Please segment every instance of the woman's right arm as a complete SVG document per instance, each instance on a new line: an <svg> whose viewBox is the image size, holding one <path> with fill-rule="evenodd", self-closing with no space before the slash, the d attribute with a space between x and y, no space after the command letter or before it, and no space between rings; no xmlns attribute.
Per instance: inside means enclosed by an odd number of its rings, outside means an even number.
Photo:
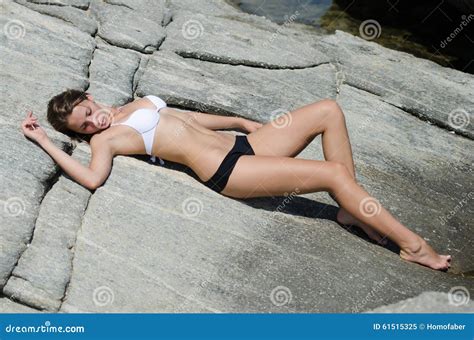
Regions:
<svg viewBox="0 0 474 340"><path fill-rule="evenodd" d="M92 159L89 167L85 166L55 145L49 138L44 131L39 125L34 117L33 118L29 112L29 116L23 121L22 126L23 131L26 136L36 141L54 160L67 174L80 184L89 189L94 190L104 182L111 170L111 165L114 153L110 144L103 140L97 136L93 136L90 141L91 145Z"/></svg>
<svg viewBox="0 0 474 340"><path fill-rule="evenodd" d="M94 155L94 149L91 145L92 159L90 166L95 165L99 167L99 169L93 169L95 168L85 166L55 145L48 137L38 142L41 146L67 174L80 184L89 189L94 190L104 182L107 176L101 176L101 173L108 175L110 171L112 158L107 156L106 154L100 153L106 158L97 163L98 154ZM97 144L97 139L94 139L95 144ZM104 163L106 162L110 165L108 166Z"/></svg>

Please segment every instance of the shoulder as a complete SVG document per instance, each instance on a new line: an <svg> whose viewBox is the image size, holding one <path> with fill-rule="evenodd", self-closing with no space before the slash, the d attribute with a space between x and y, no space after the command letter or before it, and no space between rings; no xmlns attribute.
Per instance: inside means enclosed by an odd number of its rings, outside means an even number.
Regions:
<svg viewBox="0 0 474 340"><path fill-rule="evenodd" d="M90 141L90 145L91 149L97 150L98 149L109 149L109 150L113 149L114 140L115 140L113 133L108 129L106 130L95 134L91 137Z"/></svg>

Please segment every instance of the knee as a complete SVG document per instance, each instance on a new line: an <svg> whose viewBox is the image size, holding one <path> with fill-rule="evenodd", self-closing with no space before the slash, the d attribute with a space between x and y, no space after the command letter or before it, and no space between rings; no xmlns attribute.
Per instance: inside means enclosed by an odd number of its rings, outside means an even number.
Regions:
<svg viewBox="0 0 474 340"><path fill-rule="evenodd" d="M354 180L351 174L347 168L343 163L335 161L329 161L330 167L330 174L331 172L329 184L330 192L334 193L339 189Z"/></svg>
<svg viewBox="0 0 474 340"><path fill-rule="evenodd" d="M325 99L318 102L316 103L319 105L319 109L328 117L328 123L336 122L340 122L344 120L344 115L342 110L338 103L335 100L331 99Z"/></svg>

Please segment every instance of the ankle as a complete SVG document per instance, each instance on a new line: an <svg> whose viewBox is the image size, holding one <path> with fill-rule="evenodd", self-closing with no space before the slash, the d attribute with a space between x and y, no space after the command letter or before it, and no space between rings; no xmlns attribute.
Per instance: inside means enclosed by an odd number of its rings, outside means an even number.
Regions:
<svg viewBox="0 0 474 340"><path fill-rule="evenodd" d="M423 247L426 243L426 241L422 238L418 236L417 237L402 245L400 246L401 250L409 254L415 254L419 252Z"/></svg>

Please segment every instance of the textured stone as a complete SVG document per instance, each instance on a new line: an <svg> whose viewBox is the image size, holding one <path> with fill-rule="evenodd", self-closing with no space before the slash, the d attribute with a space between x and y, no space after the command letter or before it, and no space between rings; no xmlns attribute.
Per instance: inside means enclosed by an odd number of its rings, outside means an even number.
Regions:
<svg viewBox="0 0 474 340"><path fill-rule="evenodd" d="M449 130L453 130L470 138L474 139L474 120L472 116L474 109L474 76L463 72L440 66L433 62L415 57L407 53L390 50L375 43L369 42L341 31L317 41L315 45L331 57L334 62L338 63L344 76L344 82L380 96L384 100L413 114L428 120Z"/></svg>
<svg viewBox="0 0 474 340"><path fill-rule="evenodd" d="M157 49L166 36L161 24L164 15L163 12L150 18L139 15L145 13L144 11L137 13L134 9L127 5L112 5L93 1L90 7L92 12L99 22L98 36L110 43L119 47L133 49L143 53L151 53ZM150 8L158 8L160 1L151 6Z"/></svg>
<svg viewBox="0 0 474 340"><path fill-rule="evenodd" d="M335 70L333 66L326 64L310 68L290 70L272 70L239 65L235 66L201 61L190 58L182 58L172 52L155 52L149 60L138 84L136 93L140 96L151 94L163 97L168 103L198 110L210 110L210 112L248 116L258 120L265 120L270 117L320 99L336 97Z"/></svg>
<svg viewBox="0 0 474 340"><path fill-rule="evenodd" d="M182 12L173 16L173 20L167 27L167 38L159 50L171 50L182 56L195 58L220 63L270 68L299 68L312 67L328 62L329 58L318 50L312 47L313 37L309 36L305 39L299 38L288 33L285 29L277 28L273 30L268 27L264 29L249 22L242 21L240 17L223 18L210 16L203 14Z"/></svg>
<svg viewBox="0 0 474 340"><path fill-rule="evenodd" d="M390 305L378 307L366 313L474 313L474 301L463 295L458 302L454 294L451 294L442 292L428 291L430 292L424 292L416 297L410 298Z"/></svg>
<svg viewBox="0 0 474 340"><path fill-rule="evenodd" d="M472 139L447 132L445 121L451 105L468 109L472 102L472 77L401 53L389 50L342 33L323 37L297 26L281 28L267 19L243 13L223 1L185 1L117 0L97 1L35 0L26 5L2 1L2 28L15 19L20 31L6 29L0 32L1 64L0 132L4 144L0 152L0 199L3 205L0 221L0 311L25 309L69 312L365 312L430 291L448 292L454 287L464 287L473 296L472 205ZM357 228L340 227L335 221L336 206L326 193L319 192L296 196L238 200L220 195L203 186L190 169L167 161L165 168L144 162L148 157L116 156L109 179L93 193L71 180L40 147L22 136L19 125L27 109L33 109L57 146L87 165L91 153L87 145L71 143L67 137L50 129L45 120L46 103L52 96L67 88L87 89L99 102L118 106L140 95L160 95L171 107L245 117L267 123L277 115L324 98L336 98L344 111L351 140L358 182L403 223L429 241L438 252L453 254L453 266L447 274L401 260L393 243L385 248L374 244ZM193 18L198 18L206 34L192 43L181 39L180 25ZM320 135L296 157L323 160ZM298 59L285 51L283 41L293 48L315 52ZM100 24L96 35L87 25L86 17ZM444 304L438 296L426 295L433 304ZM261 51L261 45L270 38L276 43ZM66 23L68 13L78 13L76 21ZM423 121L416 116L431 120L436 126Z"/></svg>

